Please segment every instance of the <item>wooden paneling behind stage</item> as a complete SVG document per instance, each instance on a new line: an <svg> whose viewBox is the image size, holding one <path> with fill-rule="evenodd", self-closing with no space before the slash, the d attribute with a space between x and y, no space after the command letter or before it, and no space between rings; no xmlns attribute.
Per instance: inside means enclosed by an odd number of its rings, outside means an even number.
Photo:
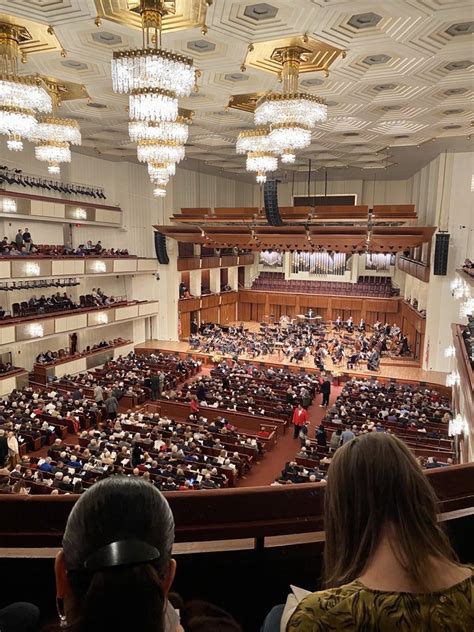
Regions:
<svg viewBox="0 0 474 632"><path fill-rule="evenodd" d="M218 295L214 294L197 298L180 299L178 305L181 324L181 339L188 339L191 331L191 322L194 315L198 318L198 322L202 323L207 322L211 322L226 325L236 320L238 292L226 292Z"/></svg>

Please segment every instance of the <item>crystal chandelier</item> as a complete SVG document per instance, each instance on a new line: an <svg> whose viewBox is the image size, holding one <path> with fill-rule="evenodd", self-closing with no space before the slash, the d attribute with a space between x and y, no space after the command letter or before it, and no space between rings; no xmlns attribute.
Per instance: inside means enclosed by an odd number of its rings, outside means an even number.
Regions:
<svg viewBox="0 0 474 632"><path fill-rule="evenodd" d="M311 131L318 122L325 121L327 117L327 107L323 99L300 91L298 87L300 66L305 54L305 50L297 46L289 46L278 51L275 59L282 64L282 93L270 93L260 98L257 102L254 117L255 125L269 125L271 129L269 139L272 149L282 156L282 162L290 163L295 161L295 151L307 147L311 144Z"/></svg>
<svg viewBox="0 0 474 632"><path fill-rule="evenodd" d="M165 197L166 195L166 189L163 187L165 186L156 186L154 189L153 193L155 197Z"/></svg>
<svg viewBox="0 0 474 632"><path fill-rule="evenodd" d="M252 171L257 172L257 182L261 184L266 182L267 178L266 174L276 170L278 166L278 159L276 155L270 152L260 151L256 151L247 153L246 167L247 171Z"/></svg>
<svg viewBox="0 0 474 632"><path fill-rule="evenodd" d="M315 96L303 93L281 94L274 93L263 97L257 102L257 106L255 112L255 124L259 125L264 124L277 125L286 124L290 124L314 128L318 122L326 121L327 115L327 107L322 99Z"/></svg>
<svg viewBox="0 0 474 632"><path fill-rule="evenodd" d="M137 49L114 52L112 63L112 76L113 90L120 94L129 94L129 134L131 141L137 143L137 155L140 162L147 162L150 179L155 186L154 195L162 198L166 193L165 187L170 176L175 174L176 164L184 158L185 152L184 146L188 138L188 127L192 113L187 116L179 112L178 98L189 96L196 84L196 72L191 58L161 48L161 35L163 16L174 11L169 0L140 0L138 9L141 17L142 37L142 49Z"/></svg>
<svg viewBox="0 0 474 632"><path fill-rule="evenodd" d="M35 155L37 159L44 162L48 162L48 170L49 174L60 175L60 163L71 163L71 156L70 145L80 145L82 140L79 125L75 120L59 117L55 115L41 117L35 131L33 140L37 143L35 150ZM61 104L61 94L62 86L52 81L48 86L50 90L54 113Z"/></svg>
<svg viewBox="0 0 474 632"><path fill-rule="evenodd" d="M280 123L282 124L273 125L270 134L269 139L271 146L275 148L277 152L282 155L282 162L294 162L294 151L308 147L311 143L311 131L309 127L305 125L300 125L293 123ZM292 160L284 159L289 156L293 156Z"/></svg>
<svg viewBox="0 0 474 632"><path fill-rule="evenodd" d="M176 164L173 162L148 162L148 172L151 179L157 177L171 176L175 175L176 171Z"/></svg>
<svg viewBox="0 0 474 632"><path fill-rule="evenodd" d="M236 152L239 154L244 154L249 152L262 151L266 151L270 150L269 135L270 129L267 127L259 127L252 130L245 130L239 133L236 144Z"/></svg>
<svg viewBox="0 0 474 632"><path fill-rule="evenodd" d="M50 140L48 141L38 143L35 148L35 156L39 161L48 162L48 172L52 174L60 174L60 163L71 163L71 153L68 142L63 142Z"/></svg>
<svg viewBox="0 0 474 632"><path fill-rule="evenodd" d="M159 121L175 121L178 115L178 102L172 92L166 91L159 88L144 88L135 90L129 95L129 108L131 119L135 119L148 122Z"/></svg>
<svg viewBox="0 0 474 632"><path fill-rule="evenodd" d="M132 142L138 142L142 140L173 141L183 145L187 142L189 130L188 131L189 120L179 115L175 121L149 122L138 120L131 120L129 123L129 135Z"/></svg>
<svg viewBox="0 0 474 632"><path fill-rule="evenodd" d="M35 132L35 138L39 141L46 141L53 140L61 142L65 142L74 145L81 145L81 134L78 122L72 119L59 118L51 116L46 116L39 119L39 123Z"/></svg>
<svg viewBox="0 0 474 632"><path fill-rule="evenodd" d="M23 140L30 140L37 125L36 112L50 112L52 107L51 98L41 80L37 78L23 77L18 77L18 60L20 56L20 46L19 46L21 27L15 25L3 23L0 27L0 133L8 136L7 146L10 150L19 151L23 149Z"/></svg>
<svg viewBox="0 0 474 632"><path fill-rule="evenodd" d="M179 162L184 158L185 152L184 146L174 141L164 141L142 140L138 142L137 151L137 157L140 162L156 162L160 163L165 162L171 162L175 163Z"/></svg>
<svg viewBox="0 0 474 632"><path fill-rule="evenodd" d="M144 90L155 90L166 94L170 100L174 100L177 108L177 98L189 96L195 84L196 74L192 59L161 48L161 33L163 16L169 12L169 4L164 0L140 0L139 10L142 24L142 48L114 52L112 63L112 76L113 90L118 93L140 93ZM158 109L162 107L169 108L169 104L165 100L155 99L148 99L148 107L152 104ZM174 118L153 118L150 120L176 120L177 110ZM142 117L132 115L133 119L149 120Z"/></svg>

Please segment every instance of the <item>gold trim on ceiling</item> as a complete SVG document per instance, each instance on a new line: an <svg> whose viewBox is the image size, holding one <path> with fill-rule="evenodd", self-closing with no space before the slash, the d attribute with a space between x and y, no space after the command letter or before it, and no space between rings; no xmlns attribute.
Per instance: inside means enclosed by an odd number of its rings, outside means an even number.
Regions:
<svg viewBox="0 0 474 632"><path fill-rule="evenodd" d="M64 101L67 101L79 99L86 99L90 98L84 85L71 82L46 76L38 75L46 85L49 92L55 94L59 97L59 104Z"/></svg>
<svg viewBox="0 0 474 632"><path fill-rule="evenodd" d="M262 92L257 93L252 93L237 95L232 95L229 99L228 103L227 108L230 108L250 113L253 113L255 109L257 101L267 93Z"/></svg>
<svg viewBox="0 0 474 632"><path fill-rule="evenodd" d="M282 73L282 52L290 48L300 51L299 64L299 74L321 71L328 75L330 66L340 57L344 58L346 53L344 50L337 48L306 35L303 35L250 44L243 66L250 67L276 74Z"/></svg>
<svg viewBox="0 0 474 632"><path fill-rule="evenodd" d="M169 32L195 28L200 26L203 33L207 33L206 21L207 11L208 7L212 5L212 0L165 0L164 5L167 10L167 14L163 16L162 27L162 32ZM142 22L140 14L138 10L140 3L138 0L95 0L95 4L98 18L111 21L120 24L141 30L142 26Z"/></svg>
<svg viewBox="0 0 474 632"><path fill-rule="evenodd" d="M22 55L27 55L45 52L58 51L62 51L63 48L56 35L53 28L45 24L38 23L23 17L19 17L7 14L0 14L0 23L15 25L20 36L18 42L19 47Z"/></svg>

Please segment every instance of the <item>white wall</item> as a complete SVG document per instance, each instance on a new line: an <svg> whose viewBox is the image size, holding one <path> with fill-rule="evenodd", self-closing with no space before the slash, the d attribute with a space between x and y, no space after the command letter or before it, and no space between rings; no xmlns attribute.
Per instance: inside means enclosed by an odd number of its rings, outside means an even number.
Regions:
<svg viewBox="0 0 474 632"><path fill-rule="evenodd" d="M443 350L452 343L451 322L461 322L459 315L459 302L452 297L450 284L455 276L455 271L467 257L474 259L474 194L471 190L472 177L474 172L474 153L443 153L426 166L409 180L408 185L411 191L412 201L417 207L420 225L433 225L449 232L450 240L447 276L434 276L434 238L431 256L431 267L430 280L421 299L426 301L427 318L423 367L427 370L444 371L448 370Z"/></svg>

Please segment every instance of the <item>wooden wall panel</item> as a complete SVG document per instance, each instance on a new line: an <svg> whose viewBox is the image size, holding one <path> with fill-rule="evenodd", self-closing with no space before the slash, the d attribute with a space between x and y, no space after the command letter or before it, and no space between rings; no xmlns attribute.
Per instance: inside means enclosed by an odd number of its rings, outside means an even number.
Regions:
<svg viewBox="0 0 474 632"><path fill-rule="evenodd" d="M220 315L219 324L226 325L236 320L236 303L228 303L230 304L221 305L220 310Z"/></svg>
<svg viewBox="0 0 474 632"><path fill-rule="evenodd" d="M237 303L238 297L238 293L236 292L229 292L221 295L221 305L224 305L233 303Z"/></svg>
<svg viewBox="0 0 474 632"><path fill-rule="evenodd" d="M200 313L201 319L201 323L207 322L218 323L219 321L219 306L214 306L216 307L212 307L201 309Z"/></svg>
<svg viewBox="0 0 474 632"><path fill-rule="evenodd" d="M283 293L268 293L268 302L271 304L275 304L293 306L296 304L296 295L287 293L289 294L284 295Z"/></svg>
<svg viewBox="0 0 474 632"><path fill-rule="evenodd" d="M205 296L201 298L201 309L205 309L213 307L219 306L220 300L220 296L218 295L208 295L210 296Z"/></svg>
<svg viewBox="0 0 474 632"><path fill-rule="evenodd" d="M190 335L191 312L182 312L180 316L181 316L181 333L180 337L183 339L188 339Z"/></svg>
<svg viewBox="0 0 474 632"><path fill-rule="evenodd" d="M200 306L200 298L193 298L191 299L182 299L178 301L178 306L179 312L184 313L199 310Z"/></svg>

